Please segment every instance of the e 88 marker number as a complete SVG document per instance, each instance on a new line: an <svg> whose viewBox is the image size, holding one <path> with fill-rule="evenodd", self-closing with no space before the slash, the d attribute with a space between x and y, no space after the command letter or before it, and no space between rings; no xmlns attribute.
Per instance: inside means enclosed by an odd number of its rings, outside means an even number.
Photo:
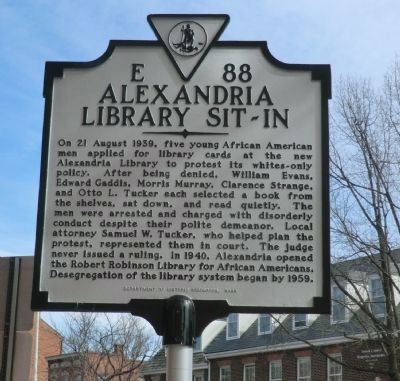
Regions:
<svg viewBox="0 0 400 381"><path fill-rule="evenodd" d="M237 66L231 63L227 63L229 64L224 65L223 80L229 83L238 80L245 83L250 81L252 79L251 68L249 64L243 64L237 67Z"/></svg>

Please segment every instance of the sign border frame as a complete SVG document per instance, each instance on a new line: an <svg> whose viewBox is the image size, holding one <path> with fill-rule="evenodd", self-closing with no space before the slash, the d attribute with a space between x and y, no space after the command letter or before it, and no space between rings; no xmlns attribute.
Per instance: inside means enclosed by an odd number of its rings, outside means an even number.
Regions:
<svg viewBox="0 0 400 381"><path fill-rule="evenodd" d="M160 47L164 48L162 42L151 40L111 40L105 52L98 58L92 61L83 62L73 61L48 61L45 65L43 96L45 100L39 189L34 268L31 308L36 311L113 312L128 312L143 317L151 323L158 334L162 335L164 329L163 325L165 310L164 306L167 299L131 299L128 304L114 303L78 303L48 302L48 291L40 291L40 280L42 257L42 246L44 223L44 212L46 198L47 166L49 152L53 87L54 78L62 77L64 69L84 69L96 67L106 61L113 54L115 47ZM322 284L322 297L314 297L313 307L270 307L248 306L230 306L226 300L207 300L197 299L193 300L196 311L196 333L198 334L213 320L224 317L233 312L242 313L315 313L327 314L331 313L330 296L330 213L329 188L329 120L328 101L331 97L331 74L330 65L320 64L291 64L282 62L275 58L270 52L266 41L213 41L211 48L227 47L236 48L257 48L261 50L266 60L279 68L289 71L304 71L311 72L311 81L321 81L321 154L322 166L321 181L322 203L322 269L323 273ZM178 15L184 17L190 15Z"/></svg>

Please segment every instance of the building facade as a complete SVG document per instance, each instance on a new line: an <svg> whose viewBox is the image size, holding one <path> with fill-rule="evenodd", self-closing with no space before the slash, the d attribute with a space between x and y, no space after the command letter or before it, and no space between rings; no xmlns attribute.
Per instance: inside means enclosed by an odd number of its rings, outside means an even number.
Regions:
<svg viewBox="0 0 400 381"><path fill-rule="evenodd" d="M32 380L41 381L48 381L49 377L47 358L50 356L59 355L62 350L62 344L63 338L58 332L43 320L39 318L39 313L35 313L35 322L32 334L35 342L37 342L37 358L35 358L36 354L33 350L32 354L32 358L31 362L32 366ZM36 330L36 324L40 325ZM36 371L37 379L34 375Z"/></svg>
<svg viewBox="0 0 400 381"><path fill-rule="evenodd" d="M386 323L386 307L381 278L376 273L375 269L366 259L357 259L332 266L333 281L331 286L332 302L331 315L290 314L251 314L231 314L225 319L220 321L219 329L194 356L194 381L364 381L389 381L389 354L386 346L381 343L380 324L383 330ZM145 367L144 374L146 381L165 381L165 366L167 353L162 349ZM392 265L394 283L398 285L399 277L398 266ZM394 303L399 304L400 296L394 286ZM202 335L208 336L207 329Z"/></svg>
<svg viewBox="0 0 400 381"><path fill-rule="evenodd" d="M327 380L332 381L384 380L389 379L383 374L387 368L386 355L381 347L373 340L360 342L349 339L352 335L359 337L363 335L357 324L351 327L351 322L333 324L329 315L305 316L289 315L285 317L277 324L270 321L269 315L259 315L247 330L235 336L231 336L228 324L206 350L205 355L209 365L209 381L253 381L257 380L274 381L323 381ZM381 369L382 373L375 371Z"/></svg>
<svg viewBox="0 0 400 381"><path fill-rule="evenodd" d="M248 319L247 315L230 315L219 333L203 351L194 353L193 374L193 381L350 381L382 381L390 379L384 373L387 368L386 354L375 340L359 342L349 338L352 334L358 337L362 334L359 326L353 322L340 323L333 325L329 315L307 317L304 324L304 316L288 315L279 323L271 323L267 315L255 316L251 325L240 332L240 320L244 317ZM164 348L146 365L143 373L146 381L165 381L166 355ZM295 325L302 324L301 328Z"/></svg>
<svg viewBox="0 0 400 381"><path fill-rule="evenodd" d="M83 354L73 353L61 354L56 356L52 356L47 358L49 373L48 381L97 381L101 380L118 381L142 381L141 372L142 365L140 362L134 363L131 361L126 361L117 351L113 354L104 354L93 352Z"/></svg>
<svg viewBox="0 0 400 381"><path fill-rule="evenodd" d="M6 257L0 259L0 307L0 353L0 380L33 381L48 381L48 371L46 357L48 356L60 354L62 349L62 338L60 334L40 318L40 313L34 313L30 307L32 289L33 267L33 257Z"/></svg>

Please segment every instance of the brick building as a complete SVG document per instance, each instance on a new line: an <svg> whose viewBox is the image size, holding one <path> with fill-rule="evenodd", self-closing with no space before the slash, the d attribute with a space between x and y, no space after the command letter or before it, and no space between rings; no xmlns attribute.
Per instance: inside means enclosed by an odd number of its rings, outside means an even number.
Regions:
<svg viewBox="0 0 400 381"><path fill-rule="evenodd" d="M141 371L142 365L139 361L136 365L120 356L117 347L115 353L106 355L94 352L82 354L72 353L62 354L55 356L47 357L49 373L48 381L97 381L101 379L106 379L112 381L141 381ZM120 370L121 374L108 378Z"/></svg>
<svg viewBox="0 0 400 381"><path fill-rule="evenodd" d="M252 323L246 327L239 328L242 319L248 320L250 316L231 314L218 334L203 351L194 353L193 381L297 381L323 381L327 380L338 381L379 381L387 380L383 374L366 372L369 368L386 370L386 354L374 341L366 342L362 346L343 335L362 335L361 328L357 323L351 321L333 326L329 315L307 317L306 326L296 329L297 315L287 315L280 326L269 326L268 315L252 315ZM146 381L165 381L166 354L163 348L147 365L143 371ZM334 359L341 361L346 365L337 364ZM238 329L232 327L238 323ZM361 369L353 369L356 365ZM366 373L359 370L365 369Z"/></svg>
<svg viewBox="0 0 400 381"><path fill-rule="evenodd" d="M349 338L363 335L363 329L355 320L342 323L332 323L330 315L309 316L289 315L282 318L281 324L274 324L268 315L258 315L250 327L234 336L230 335L229 320L241 320L241 314L232 319L231 314L227 321L227 325L205 351L205 357L208 361L210 369L209 376L209 381L238 381L269 380L273 381L284 380L336 380L367 380L386 379L382 374L362 372L354 366L364 369L377 368L377 361L384 371L386 355L373 341L366 342L361 346ZM345 365L338 364L334 359L341 360Z"/></svg>
<svg viewBox="0 0 400 381"><path fill-rule="evenodd" d="M52 328L40 318L40 314L32 312L30 305L32 289L33 265L33 257L8 257L0 259L0 380L33 381L48 381L48 371L46 357L52 355L61 354L62 338L59 333Z"/></svg>
<svg viewBox="0 0 400 381"><path fill-rule="evenodd" d="M338 288L337 283L332 283L332 315L290 314L273 315L231 314L225 319L219 321L219 331L198 351L194 352L194 381L347 381L384 381L390 379L385 372L388 368L388 356L383 347L375 340L376 332L372 326L368 315L362 312L357 303L348 303L347 299L353 294L365 297L364 304L381 323L385 321L385 302L383 298L382 285L373 268L366 261L358 259L341 263L333 267L333 273L341 272L345 269L347 274L354 275L351 287L344 283ZM146 366L143 372L146 381L165 381L166 354L163 348ZM394 265L393 276L398 283L400 277ZM399 303L400 295L395 295L395 301ZM399 251L395 257L399 260ZM207 336L207 329L202 336Z"/></svg>
<svg viewBox="0 0 400 381"><path fill-rule="evenodd" d="M37 376L36 381L48 381L49 378L48 373L48 368L47 357L60 354L62 350L62 341L63 339L61 335L43 320L40 318L38 313L36 313L34 326L32 332L34 342L37 342L37 355L34 350L32 353L32 359L31 363L34 364L37 360ZM37 324L39 325L37 329ZM37 359L34 357L37 356Z"/></svg>

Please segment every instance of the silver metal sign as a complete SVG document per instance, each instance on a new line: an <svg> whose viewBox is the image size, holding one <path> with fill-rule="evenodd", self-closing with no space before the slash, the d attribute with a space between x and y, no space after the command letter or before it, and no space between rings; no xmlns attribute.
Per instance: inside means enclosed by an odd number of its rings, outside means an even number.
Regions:
<svg viewBox="0 0 400 381"><path fill-rule="evenodd" d="M159 41L113 41L103 56L90 63L47 62L45 84L46 104L33 307L45 309L94 308L101 310L129 310L132 305L165 299L176 294L188 296L195 301L221 304L228 311L295 311L328 312L329 306L328 116L328 100L330 96L330 68L326 65L284 64L271 56L265 43L217 41L228 20L226 15L153 15L148 17Z"/></svg>

